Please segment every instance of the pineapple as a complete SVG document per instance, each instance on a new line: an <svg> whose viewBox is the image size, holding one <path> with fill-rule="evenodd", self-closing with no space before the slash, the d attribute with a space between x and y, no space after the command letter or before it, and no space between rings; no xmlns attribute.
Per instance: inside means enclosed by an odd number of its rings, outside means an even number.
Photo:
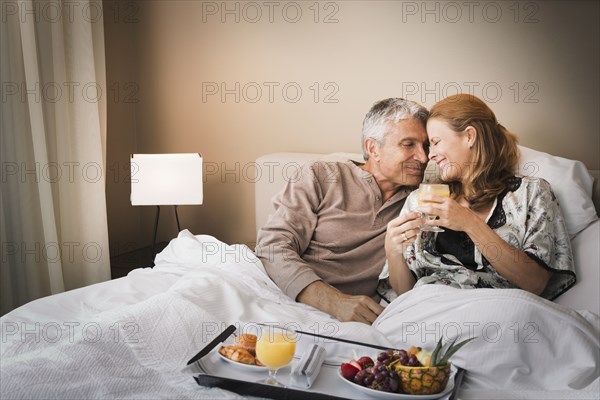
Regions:
<svg viewBox="0 0 600 400"><path fill-rule="evenodd" d="M450 376L451 368L450 357L458 351L463 346L475 338L471 338L455 344L456 340L452 341L449 345L443 345L441 338L433 352L421 349L417 352L412 351L421 366L412 366L404 365L400 362L395 363L394 367L400 379L401 387L403 392L409 394L421 395L436 394L442 392L446 387Z"/></svg>
<svg viewBox="0 0 600 400"><path fill-rule="evenodd" d="M451 368L450 362L444 366L436 367L411 367L400 365L396 366L396 371L399 375L401 387L404 393L417 395L436 394L442 392L446 387L450 376Z"/></svg>

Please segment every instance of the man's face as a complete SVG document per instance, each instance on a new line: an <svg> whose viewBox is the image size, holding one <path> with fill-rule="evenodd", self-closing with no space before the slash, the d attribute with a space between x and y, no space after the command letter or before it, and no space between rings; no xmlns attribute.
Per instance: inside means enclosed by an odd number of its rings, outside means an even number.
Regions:
<svg viewBox="0 0 600 400"><path fill-rule="evenodd" d="M406 120L402 120L398 122L388 122L388 127L384 142L378 149L375 159L378 170L379 179L393 186L416 186L422 182L425 168L428 161L428 138L426 129L419 120L413 118Z"/></svg>

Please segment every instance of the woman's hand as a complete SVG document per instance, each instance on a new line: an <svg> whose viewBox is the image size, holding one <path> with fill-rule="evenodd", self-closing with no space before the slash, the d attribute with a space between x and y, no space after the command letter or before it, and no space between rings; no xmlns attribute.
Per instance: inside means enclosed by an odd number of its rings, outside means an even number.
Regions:
<svg viewBox="0 0 600 400"><path fill-rule="evenodd" d="M433 226L440 226L448 228L455 231L465 231L475 223L477 223L479 218L476 213L471 210L467 207L460 204L455 200L451 198L430 194L425 194L419 200L428 202L419 204L418 211L433 216L439 217L434 220L426 220L425 224Z"/></svg>
<svg viewBox="0 0 600 400"><path fill-rule="evenodd" d="M428 225L447 227L455 231L462 231L467 234L481 253L499 274L518 287L538 295L542 293L550 278L550 273L525 253L511 246L506 242L492 229L486 223L483 218L484 212L478 215L473 211L453 199L434 195L424 195L421 199L433 202L420 205L417 210L440 217L433 221L427 221Z"/></svg>

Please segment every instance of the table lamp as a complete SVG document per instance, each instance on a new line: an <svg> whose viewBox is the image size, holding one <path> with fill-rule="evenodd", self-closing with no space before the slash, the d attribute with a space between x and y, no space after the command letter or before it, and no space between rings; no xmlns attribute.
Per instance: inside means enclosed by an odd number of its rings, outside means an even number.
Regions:
<svg viewBox="0 0 600 400"><path fill-rule="evenodd" d="M177 205L198 205L203 203L202 158L199 153L181 153L177 154L132 154L130 159L131 165L131 205L136 206L145 206L152 205L157 207L155 219L152 250L154 257L160 209L160 205L170 205L174 207L178 231L181 231L177 209Z"/></svg>

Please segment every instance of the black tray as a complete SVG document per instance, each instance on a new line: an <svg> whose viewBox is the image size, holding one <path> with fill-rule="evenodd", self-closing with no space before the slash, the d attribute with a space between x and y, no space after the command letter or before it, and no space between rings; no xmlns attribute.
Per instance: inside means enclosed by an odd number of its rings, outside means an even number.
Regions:
<svg viewBox="0 0 600 400"><path fill-rule="evenodd" d="M310 391L306 391L284 387L272 386L254 382L233 379L207 374L200 374L193 376L198 385L208 387L216 387L230 391L242 395L260 397L274 399L299 400L311 399L312 400L340 400L344 398L323 393ZM465 372L463 368L458 368L454 378L454 387L448 398L454 400L459 392Z"/></svg>
<svg viewBox="0 0 600 400"><path fill-rule="evenodd" d="M199 385L209 387L216 387L230 391L242 395L268 398L273 399L300 400L304 400L308 399L315 400L343 400L344 398L339 397L317 392L311 392L284 387L271 386L259 383L238 380L211 375L200 374L193 377Z"/></svg>

